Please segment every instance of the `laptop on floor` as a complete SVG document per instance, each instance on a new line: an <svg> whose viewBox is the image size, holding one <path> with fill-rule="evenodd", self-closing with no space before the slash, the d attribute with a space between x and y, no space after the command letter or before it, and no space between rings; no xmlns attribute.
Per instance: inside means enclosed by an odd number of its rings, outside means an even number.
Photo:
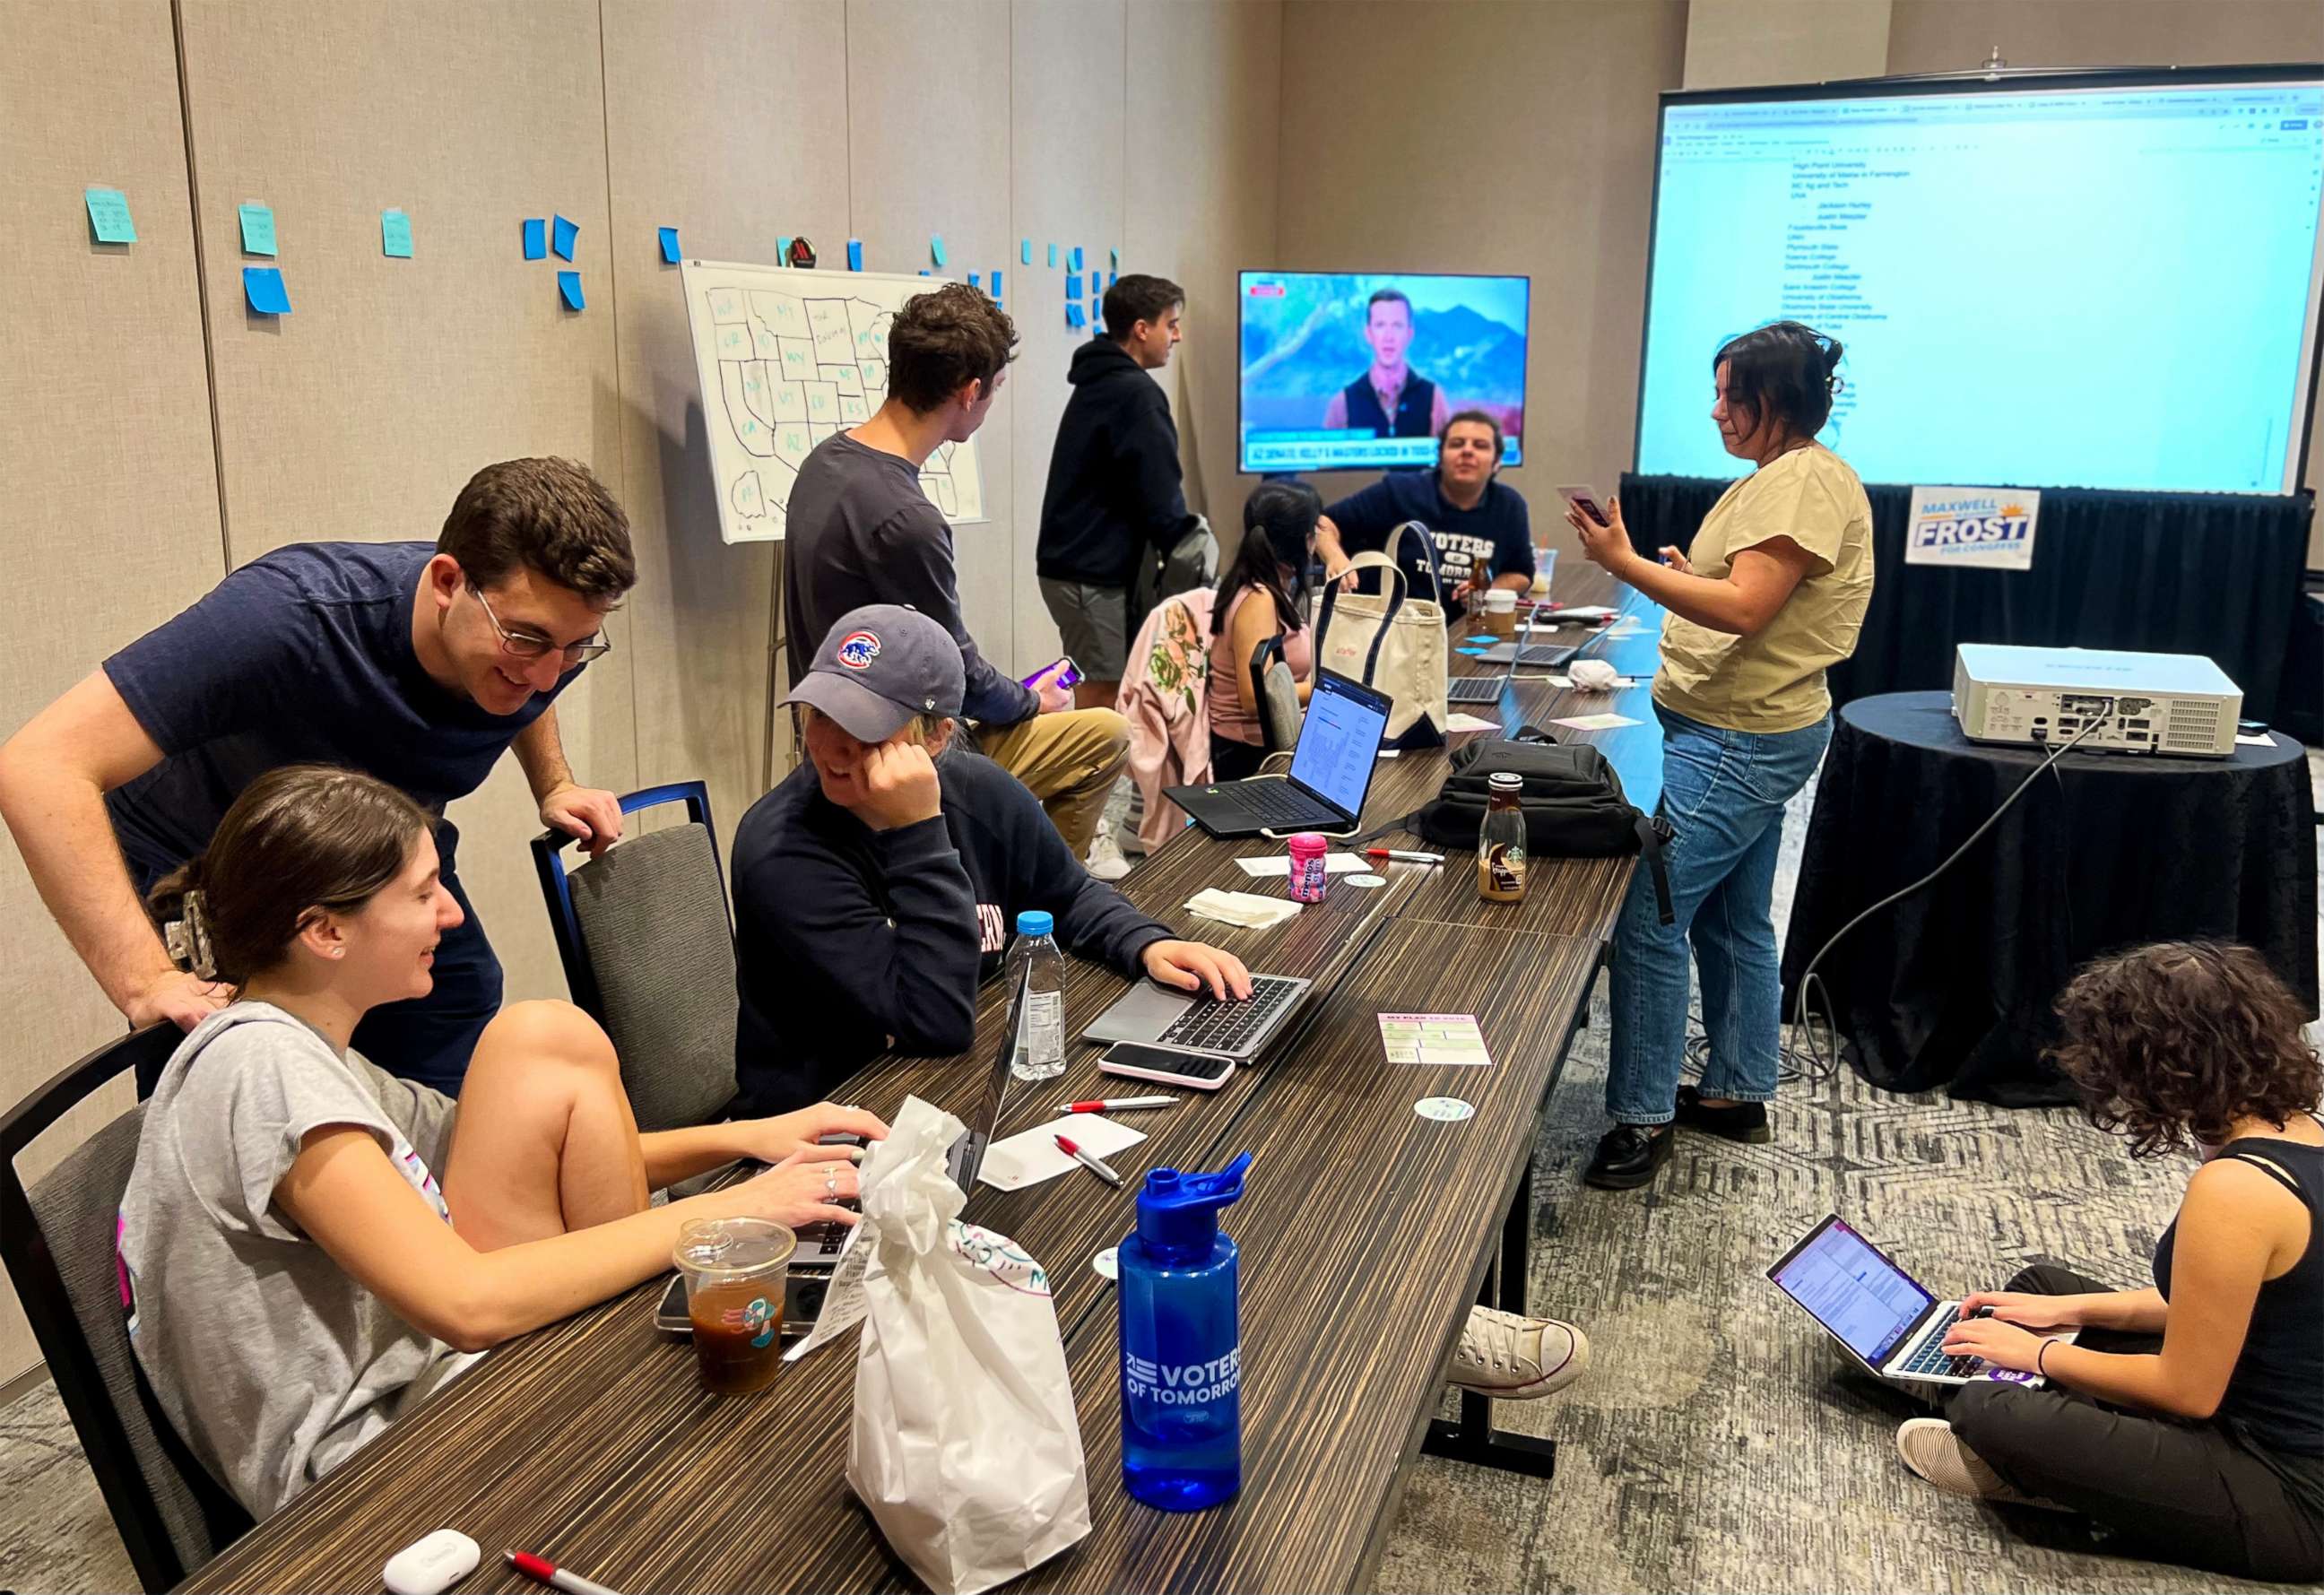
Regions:
<svg viewBox="0 0 2324 1595"><path fill-rule="evenodd" d="M1766 1271L1771 1282L1838 1341L1853 1360L1877 1378L1914 1384L1960 1386L1981 1375L1988 1366L1979 1358L1947 1356L1941 1350L1947 1328L1959 1318L1960 1300L1941 1301L1835 1214L1822 1220ZM2038 1387L2046 1380L2009 1371L2001 1377ZM2053 1337L2070 1344L2080 1332L2065 1330Z"/></svg>
<svg viewBox="0 0 2324 1595"><path fill-rule="evenodd" d="M1228 839L1308 829L1351 830L1357 827L1376 766L1391 705L1390 696L1333 671L1318 669L1287 779L1263 776L1200 787L1167 788L1164 792L1211 835Z"/></svg>

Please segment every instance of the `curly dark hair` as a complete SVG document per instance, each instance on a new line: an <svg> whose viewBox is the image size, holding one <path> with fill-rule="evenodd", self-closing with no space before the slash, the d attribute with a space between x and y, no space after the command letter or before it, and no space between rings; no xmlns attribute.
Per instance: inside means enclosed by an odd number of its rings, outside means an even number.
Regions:
<svg viewBox="0 0 2324 1595"><path fill-rule="evenodd" d="M890 324L888 393L919 416L940 408L972 379L990 387L1016 355L1017 337L1013 323L994 300L965 284L951 283L908 299Z"/></svg>
<svg viewBox="0 0 2324 1595"><path fill-rule="evenodd" d="M2281 1126L2292 1114L2314 1109L2324 1095L2324 1066L2303 1032L2306 1017L2299 1001L2257 954L2240 945L2199 941L2155 943L2094 961L2078 973L2056 1001L2065 1039L2047 1055L2078 1088L2092 1125L2127 1137L2134 1157L2226 1142L2236 1121L2253 1115Z"/></svg>

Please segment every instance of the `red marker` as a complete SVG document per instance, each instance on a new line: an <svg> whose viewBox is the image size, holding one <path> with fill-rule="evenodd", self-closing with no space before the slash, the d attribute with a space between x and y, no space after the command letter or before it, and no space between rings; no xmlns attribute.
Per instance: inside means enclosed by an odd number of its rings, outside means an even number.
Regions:
<svg viewBox="0 0 2324 1595"><path fill-rule="evenodd" d="M1059 1105L1058 1112L1069 1114L1084 1113L1100 1114L1124 1110L1175 1106L1181 1099L1167 1095L1150 1095L1135 1097L1084 1101Z"/></svg>
<svg viewBox="0 0 2324 1595"><path fill-rule="evenodd" d="M1444 863L1444 856L1423 852L1375 847L1365 850L1365 856L1375 859L1392 860L1434 865Z"/></svg>
<svg viewBox="0 0 2324 1595"><path fill-rule="evenodd" d="M1120 1187L1123 1183L1120 1176L1103 1161L1083 1148L1076 1143L1061 1133L1053 1136L1059 1148L1115 1187Z"/></svg>
<svg viewBox="0 0 2324 1595"><path fill-rule="evenodd" d="M616 1595L608 1588L559 1569L544 1559L528 1553L508 1550L503 1554L510 1563L525 1575L573 1595Z"/></svg>

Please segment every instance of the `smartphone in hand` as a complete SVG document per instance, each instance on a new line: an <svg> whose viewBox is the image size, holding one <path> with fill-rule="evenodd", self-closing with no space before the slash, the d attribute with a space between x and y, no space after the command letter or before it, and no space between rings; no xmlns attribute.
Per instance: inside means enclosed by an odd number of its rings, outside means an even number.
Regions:
<svg viewBox="0 0 2324 1595"><path fill-rule="evenodd" d="M1023 680L1022 685L1038 692L1045 685L1052 685L1062 690L1068 690L1084 679L1077 666L1070 656L1065 656Z"/></svg>
<svg viewBox="0 0 2324 1595"><path fill-rule="evenodd" d="M1592 522L1600 527L1610 526L1610 519L1600 506L1601 499L1595 489L1586 484L1559 485L1555 490L1564 501Z"/></svg>

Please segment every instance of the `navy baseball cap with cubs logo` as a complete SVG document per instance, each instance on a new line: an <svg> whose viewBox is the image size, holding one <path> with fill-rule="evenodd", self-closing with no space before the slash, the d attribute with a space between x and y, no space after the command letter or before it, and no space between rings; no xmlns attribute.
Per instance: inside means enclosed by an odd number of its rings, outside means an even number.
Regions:
<svg viewBox="0 0 2324 1595"><path fill-rule="evenodd" d="M806 675L783 702L813 705L858 740L869 743L884 742L917 715L958 717L964 698L964 666L959 644L942 624L909 605L879 604L860 607L842 616L826 633Z"/></svg>

